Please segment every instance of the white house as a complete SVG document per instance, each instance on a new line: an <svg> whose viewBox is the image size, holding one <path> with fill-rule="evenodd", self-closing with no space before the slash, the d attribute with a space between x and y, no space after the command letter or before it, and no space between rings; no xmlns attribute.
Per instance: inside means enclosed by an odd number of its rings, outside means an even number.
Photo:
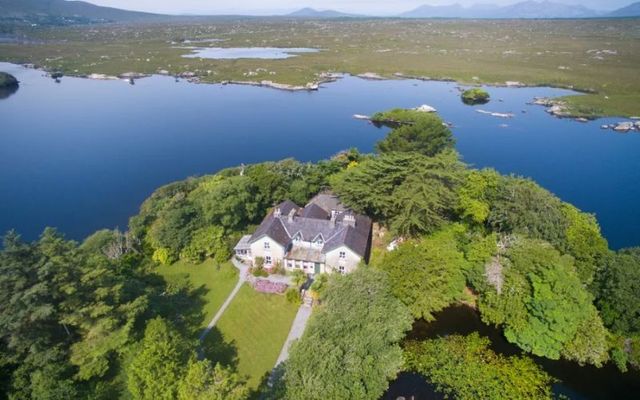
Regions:
<svg viewBox="0 0 640 400"><path fill-rule="evenodd" d="M264 259L264 268L271 269L279 265L290 271L298 269L308 274L329 273L333 272L348 273L354 270L362 260L368 261L371 239L372 220L365 216L356 214L344 207L335 195L328 193L323 193L316 196L303 209L290 201L285 201L274 208L266 217L253 235L244 236L235 247L235 255L249 263L254 263L257 257Z"/></svg>

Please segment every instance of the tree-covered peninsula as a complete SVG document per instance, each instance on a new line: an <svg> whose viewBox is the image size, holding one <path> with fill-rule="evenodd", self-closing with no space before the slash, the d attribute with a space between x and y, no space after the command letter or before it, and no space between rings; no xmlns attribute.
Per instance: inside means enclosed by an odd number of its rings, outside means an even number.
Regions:
<svg viewBox="0 0 640 400"><path fill-rule="evenodd" d="M390 134L377 145L375 154L363 154L352 148L318 163L302 163L291 159L226 169L212 175L187 179L158 188L143 204L125 232L101 230L77 244L49 227L34 243L23 242L15 231L6 234L0 256L0 383L6 399L156 399L241 399L258 396L293 399L333 398L378 399L401 370L422 374L442 392L461 398L500 398L506 389L512 398L551 398L551 378L529 355L599 366L612 361L622 370L640 368L640 250L610 251L595 218L562 201L529 179L467 167L455 151L451 132L435 114L396 109L380 119L394 119ZM319 299L304 334L291 349L288 361L257 388L246 384L251 378L239 372L235 345L249 329L222 326L226 334L214 333L203 343L197 342L204 311L202 287L195 287L177 271L198 270L208 259L219 265L230 258L232 247L244 233L251 232L273 206L288 199L302 205L322 190L331 190L355 211L370 216L376 224L371 261L351 274L318 278L311 289ZM487 341L476 334L407 342L404 337L415 319L434 320L437 312L460 301L476 306L483 321L501 328L505 338L523 351L519 356L504 356L489 349ZM250 319L255 327L276 311ZM178 278L170 280L165 272L174 270ZM236 311L253 303L232 304ZM397 249L387 249L392 239Z"/></svg>

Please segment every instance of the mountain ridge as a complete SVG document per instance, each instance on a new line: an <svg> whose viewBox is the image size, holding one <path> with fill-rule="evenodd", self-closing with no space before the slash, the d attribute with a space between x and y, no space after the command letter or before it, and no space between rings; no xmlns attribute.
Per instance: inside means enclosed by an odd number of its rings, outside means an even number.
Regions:
<svg viewBox="0 0 640 400"><path fill-rule="evenodd" d="M0 0L0 9L3 9L2 18L23 18L28 19L31 17L48 15L49 16L73 18L84 18L90 20L102 22L108 22L131 21L162 18L164 15L143 12L126 10L116 8L99 6L94 4L82 1L48 0Z"/></svg>
<svg viewBox="0 0 640 400"><path fill-rule="evenodd" d="M320 10L309 7L306 7L285 15L285 16L289 17L306 18L361 18L366 17L363 15L346 13L334 10Z"/></svg>
<svg viewBox="0 0 640 400"><path fill-rule="evenodd" d="M511 18L518 19L555 18L590 18L606 16L606 13L596 11L580 5L568 5L546 0L540 2L538 1L528 0L505 6L500 6L492 4L477 5L466 7L456 3L451 5L439 6L424 5L400 14L399 16L403 18L490 18L507 19Z"/></svg>
<svg viewBox="0 0 640 400"><path fill-rule="evenodd" d="M503 6L492 4L477 4L470 6L463 6L457 3L440 6L423 5L411 10L397 14L380 16L349 13L329 9L323 10L307 7L285 14L270 16L277 17L308 19L356 18L449 18L472 19L560 19L640 17L640 1L610 12L597 11L581 5L567 5L548 0L539 1L525 0L514 4ZM219 17L231 17L224 15L166 15L99 6L85 1L45 0L0 0L0 9L3 11L0 20L18 20L38 23L52 18L54 22L63 24L86 23L156 21L183 19L194 20ZM256 17L249 15L237 15L234 17Z"/></svg>
<svg viewBox="0 0 640 400"><path fill-rule="evenodd" d="M640 16L640 2L635 2L612 12L607 15L614 17L635 17Z"/></svg>

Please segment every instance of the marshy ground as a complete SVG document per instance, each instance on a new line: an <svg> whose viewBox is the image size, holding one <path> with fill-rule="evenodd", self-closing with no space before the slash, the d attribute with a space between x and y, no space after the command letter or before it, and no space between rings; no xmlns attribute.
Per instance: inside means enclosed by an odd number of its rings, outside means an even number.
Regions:
<svg viewBox="0 0 640 400"><path fill-rule="evenodd" d="M154 73L161 71L176 74L192 71L203 82L267 80L290 85L301 85L319 80L324 72L343 72L357 74L371 73L390 78L403 75L436 79L452 79L466 83L485 83L504 84L507 80L532 85L544 85L573 88L594 94L567 98L572 114L578 116L612 115L629 116L640 114L640 81L638 77L640 58L640 24L638 19L548 20L417 20L383 19L361 20L296 20L280 18L246 19L213 18L196 22L114 25L91 25L71 27L6 27L4 37L12 39L0 41L0 60L33 64L74 75L97 73L116 75L127 72ZM318 53L306 53L287 59L246 59L220 60L182 57L192 52L191 47L295 47L321 49Z"/></svg>

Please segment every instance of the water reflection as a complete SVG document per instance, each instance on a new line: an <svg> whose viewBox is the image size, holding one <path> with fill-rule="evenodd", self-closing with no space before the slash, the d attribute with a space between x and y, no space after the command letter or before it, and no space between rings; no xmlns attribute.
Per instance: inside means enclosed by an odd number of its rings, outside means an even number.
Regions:
<svg viewBox="0 0 640 400"><path fill-rule="evenodd" d="M538 357L532 357L536 363L559 381L553 388L554 393L564 395L571 399L583 400L626 399L635 399L640 391L640 373L636 371L632 372L622 373L614 366L609 364L601 368L589 366L580 367L577 363L560 360L556 361ZM505 355L519 355L523 352L514 345L506 341L500 330L494 327L483 324L477 311L467 306L452 306L436 314L436 320L430 323L423 320L416 321L411 332L406 337L410 340L422 340L455 334L466 335L475 332L490 339L492 350ZM392 384L383 398L393 400L401 396L407 399L438 399L442 398L424 378L416 374L403 373Z"/></svg>
<svg viewBox="0 0 640 400"><path fill-rule="evenodd" d="M71 238L79 240L98 229L118 226L124 229L130 216L136 213L143 200L159 185L235 165L294 157L303 161L315 161L352 147L368 153L387 131L353 118L354 114L367 114L396 107L434 106L445 121L452 123L457 147L465 162L477 167L492 167L503 173L528 176L582 210L595 213L612 248L640 245L640 156L640 133L621 135L599 127L622 120L614 118L584 123L550 117L543 107L529 104L534 97L553 97L573 94L567 90L544 88L486 88L496 101L480 107L462 105L458 84L447 82L427 82L407 80L369 81L348 76L315 92L289 92L248 86L226 85L195 85L169 77L155 76L135 81L135 87L121 80L105 81L67 77L59 84L42 72L0 62L0 68L17 77L22 83L19 92L0 104L0 188L0 233L15 227L27 240L36 239L45 226L56 226ZM515 114L506 120L476 110Z"/></svg>
<svg viewBox="0 0 640 400"><path fill-rule="evenodd" d="M6 99L8 98L14 94L19 90L19 85L13 85L15 86L4 87L0 87L0 100Z"/></svg>

